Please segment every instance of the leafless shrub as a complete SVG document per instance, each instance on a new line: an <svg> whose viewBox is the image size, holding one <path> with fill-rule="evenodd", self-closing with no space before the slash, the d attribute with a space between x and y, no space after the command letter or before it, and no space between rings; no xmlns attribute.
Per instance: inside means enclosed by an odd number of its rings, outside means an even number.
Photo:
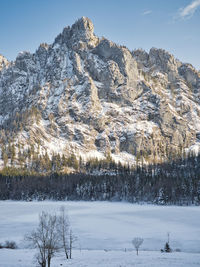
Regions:
<svg viewBox="0 0 200 267"><path fill-rule="evenodd" d="M138 254L139 248L142 244L144 240L142 239L144 238L136 237L132 240L132 243L136 250L138 256Z"/></svg>

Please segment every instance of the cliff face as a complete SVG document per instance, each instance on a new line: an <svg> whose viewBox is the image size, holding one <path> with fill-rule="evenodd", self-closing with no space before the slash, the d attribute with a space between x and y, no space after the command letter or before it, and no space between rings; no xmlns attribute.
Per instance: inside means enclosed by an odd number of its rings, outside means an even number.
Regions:
<svg viewBox="0 0 200 267"><path fill-rule="evenodd" d="M57 36L52 45L42 44L34 54L23 52L18 55L15 62L9 63L4 57L0 56L0 112L1 140L2 144L14 144L17 151L19 144L25 151L32 147L37 147L38 153L42 154L46 152L50 154L57 153L68 155L72 152L84 158L103 157L109 152L115 161L134 163L137 158L142 156L147 162L163 160L173 154L180 154L192 150L198 151L200 144L200 73L189 64L184 64L174 58L174 56L161 49L152 48L149 53L142 50L129 51L126 47L120 46L106 39L99 39L93 32L94 28L92 22L87 18L83 17L70 27L64 28L63 32Z"/></svg>

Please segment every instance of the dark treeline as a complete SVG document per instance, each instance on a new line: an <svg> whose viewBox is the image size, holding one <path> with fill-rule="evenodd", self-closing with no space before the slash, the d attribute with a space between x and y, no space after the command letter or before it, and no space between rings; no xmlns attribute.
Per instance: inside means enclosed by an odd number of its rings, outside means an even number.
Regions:
<svg viewBox="0 0 200 267"><path fill-rule="evenodd" d="M12 171L12 169L0 173L0 199L4 200L8 199L17 200L31 200L35 199L40 200L48 199L61 200L106 200L119 201L140 202L144 202L160 204L196 205L200 204L200 156L192 156L187 158L160 164L138 166L132 170L128 167L119 168L115 173L113 171L109 174L105 172L95 174L95 170L99 169L98 165L93 164L89 173L77 173L69 174L57 173L45 174L30 173L25 171L21 172Z"/></svg>

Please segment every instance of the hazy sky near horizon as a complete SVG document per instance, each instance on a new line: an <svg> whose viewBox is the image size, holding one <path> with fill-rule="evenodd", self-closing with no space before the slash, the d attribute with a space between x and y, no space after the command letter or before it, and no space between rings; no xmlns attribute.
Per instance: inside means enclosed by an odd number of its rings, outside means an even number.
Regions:
<svg viewBox="0 0 200 267"><path fill-rule="evenodd" d="M180 60L186 62L193 64L199 71L200 67L200 0L100 0L102 1L94 0L0 0L0 53L10 60L14 60L19 52L24 50L34 52L38 47L41 42L52 43L57 35L62 31L65 26L71 25L79 18L83 16L89 17L92 21L94 25L95 33L99 37L103 36L119 44L125 45L131 50L142 48L148 51L152 47L162 48L167 50Z"/></svg>

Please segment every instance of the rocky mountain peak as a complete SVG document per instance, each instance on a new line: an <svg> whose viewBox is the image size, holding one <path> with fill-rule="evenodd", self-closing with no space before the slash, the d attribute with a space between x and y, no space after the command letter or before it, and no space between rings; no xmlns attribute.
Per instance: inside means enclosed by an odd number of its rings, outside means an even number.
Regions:
<svg viewBox="0 0 200 267"><path fill-rule="evenodd" d="M79 19L73 24L71 28L73 32L81 32L86 33L90 32L90 34L93 34L94 30L94 26L92 22L89 18L83 16L83 17Z"/></svg>
<svg viewBox="0 0 200 267"><path fill-rule="evenodd" d="M88 18L82 17L71 26L65 27L62 33L57 36L53 44L41 44L34 54L26 52L19 54L14 63L0 72L0 142L5 145L9 142L23 144L26 150L34 146L39 149L38 153L43 154L47 152L51 155L57 153L68 155L72 152L86 159L94 157L104 158L106 153L110 153L114 160L132 164L137 159L143 157L147 162L162 161L169 157L172 153L181 155L185 150L200 149L200 75L191 65L181 63L175 57L165 50L153 48L148 53L141 49L136 50L131 53L128 49L104 38L100 39L94 34L94 26ZM5 58L0 56L0 67L8 64Z"/></svg>
<svg viewBox="0 0 200 267"><path fill-rule="evenodd" d="M84 42L86 46L93 47L98 43L98 38L95 36L94 31L94 26L92 22L89 18L85 17L83 17L79 19L70 27L69 26L64 28L62 33L58 35L56 39L55 38L55 43L64 44L62 43L67 44L68 47L73 48L76 50L80 48Z"/></svg>
<svg viewBox="0 0 200 267"><path fill-rule="evenodd" d="M177 69L177 65L179 65L179 61L176 60L172 54L171 54L167 51L163 49L154 48L154 47L150 49L149 53L148 53L142 49L138 49L134 51L133 50L133 55L139 63L140 63L145 67L156 69L159 71L166 72Z"/></svg>
<svg viewBox="0 0 200 267"><path fill-rule="evenodd" d="M97 42L98 38L94 35L94 27L92 22L89 18L85 17L83 17L79 19L72 25L71 29L71 33L73 41L73 42L77 39L79 43L80 41L88 43L90 45L95 46Z"/></svg>
<svg viewBox="0 0 200 267"><path fill-rule="evenodd" d="M177 65L176 58L175 60L174 56L165 50L163 49L151 48L149 52L149 59L150 65L155 65L160 66L161 70L165 71L165 72L169 71L173 68L174 69Z"/></svg>

